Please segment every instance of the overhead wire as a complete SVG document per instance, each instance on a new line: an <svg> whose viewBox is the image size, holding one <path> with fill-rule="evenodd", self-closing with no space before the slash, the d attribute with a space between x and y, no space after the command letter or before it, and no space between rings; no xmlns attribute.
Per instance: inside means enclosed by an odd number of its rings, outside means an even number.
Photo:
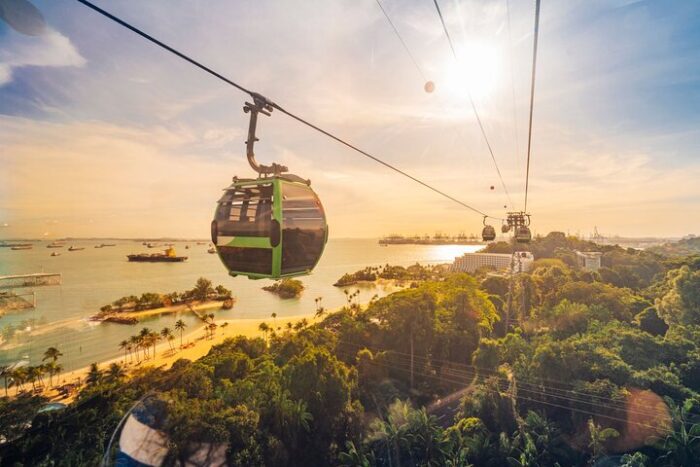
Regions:
<svg viewBox="0 0 700 467"><path fill-rule="evenodd" d="M607 413L596 412L553 402L524 396L517 394L516 399L522 400L581 413L595 417L603 418L624 423L628 425L633 425L658 430L659 426L614 416ZM459 378L459 376L449 377L428 373L414 369L413 373L422 377L457 385L464 385L471 382ZM412 370L404 364L400 366L387 363L377 362L371 364L391 370L395 370L408 373ZM517 392L521 391L530 393L539 394L535 391L528 391L519 387L520 383L516 381ZM566 400L540 391L540 395L552 397L557 400ZM665 433L677 433L672 428L666 428ZM598 406L592 403L587 404L606 410L608 408ZM348 357L353 356L341 351L339 353ZM680 422L685 425L691 425L691 422Z"/></svg>
<svg viewBox="0 0 700 467"><path fill-rule="evenodd" d="M383 14L388 23L391 27L407 54L410 58L418 72L421 76L424 82L427 82L428 80L422 68L418 62L400 33L383 6L380 0L375 0Z"/></svg>
<svg viewBox="0 0 700 467"><path fill-rule="evenodd" d="M399 40L410 59L421 76L424 82L428 83L429 81L422 68L413 54L386 10L383 6L380 0L375 0L382 12L385 18ZM464 137L458 129L454 129L458 138L464 140ZM507 197L508 203L512 202L504 184L504 193ZM500 177L500 172L496 163L494 165Z"/></svg>
<svg viewBox="0 0 700 467"><path fill-rule="evenodd" d="M512 50L513 46L512 41L510 5L510 0L505 0L506 6L507 40L508 38L508 51L510 78L512 95L513 109L513 118L514 140L515 151L517 167L520 168L519 161L520 151L517 118L517 103L515 87L515 74L513 62L513 55Z"/></svg>
<svg viewBox="0 0 700 467"><path fill-rule="evenodd" d="M458 199L387 162L361 149L347 141L327 131L297 115L285 109L275 102L267 101L269 105L295 120L315 130L362 155L384 166L446 198L484 217L500 220L504 220L486 213ZM184 53L166 44L133 25L101 8L87 0L75 0L78 2L164 49L193 65L254 98L262 98L260 94L254 92L226 77Z"/></svg>
<svg viewBox="0 0 700 467"><path fill-rule="evenodd" d="M524 209L527 213L529 181L531 153L532 131L534 100L537 56L540 10L540 0L535 0L535 19L534 28L533 49L532 70L530 96L529 118L528 131L527 157L526 168L525 192Z"/></svg>
<svg viewBox="0 0 700 467"><path fill-rule="evenodd" d="M522 391L576 403L588 404L606 410L624 410L628 413L639 415L650 418L659 414L655 412L650 412L638 409L629 409L626 402L615 399L599 394L591 393L579 390L571 390L558 388L541 382L527 382L530 380L518 379L517 384ZM424 364L430 364L434 362L442 362L464 369L460 370L453 368L449 370L455 377L474 378L478 375L497 378L501 380L509 381L501 373L495 370L438 359L430 358L414 355L413 358ZM386 352L404 359L398 363L406 363L411 354L390 349L381 350L375 347L375 351ZM358 348L368 348L372 351L371 347L345 341L338 342ZM592 399L609 402L591 403ZM541 378L542 381L553 381ZM558 380L553 382L560 383Z"/></svg>
<svg viewBox="0 0 700 467"><path fill-rule="evenodd" d="M592 395L588 398L584 399L557 394L553 394L542 389L530 389L524 386L523 380L515 379L517 393L524 392L533 396L529 398L518 394L517 398L590 414L650 428L659 428L656 426L604 414L608 411L622 411L630 415L639 415L653 421L659 416L660 412L649 412L637 409L631 409L626 406L617 406L594 401L591 399L605 399L605 396ZM490 375L482 369L474 373L467 372L463 373L450 371L451 375L439 375L425 372L414 368L413 373L427 378L460 385L471 385L479 375L494 377L503 382L510 383L509 379L500 374ZM410 372L410 362L405 360L396 362L371 362L376 365L405 372ZM590 406L591 410L598 409L603 412L593 412L574 407L561 405L539 399L532 399L537 396L578 404L584 404ZM335 351L349 358L356 357L341 349ZM692 426L692 422L680 420L676 422L686 426ZM387 349L386 351L394 355L402 353ZM543 388L549 388L545 384Z"/></svg>
<svg viewBox="0 0 700 467"><path fill-rule="evenodd" d="M490 155L495 167L498 176L505 193L508 199L509 206L514 206L511 197L504 180L499 167L492 147L479 114L470 89L467 88L467 95L474 114L484 140L487 146ZM438 2L438 0L433 0L435 6L444 32L450 47L455 63L459 64L460 63L451 37Z"/></svg>

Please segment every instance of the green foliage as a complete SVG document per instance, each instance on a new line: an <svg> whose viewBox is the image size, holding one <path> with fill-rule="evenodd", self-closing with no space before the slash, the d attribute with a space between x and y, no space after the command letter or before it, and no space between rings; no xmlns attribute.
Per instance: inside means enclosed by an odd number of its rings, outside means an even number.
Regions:
<svg viewBox="0 0 700 467"><path fill-rule="evenodd" d="M264 290L274 293L280 296L281 298L286 299L298 297L304 289L304 285L301 281L294 279L282 279L272 284L272 285L263 287Z"/></svg>
<svg viewBox="0 0 700 467"><path fill-rule="evenodd" d="M670 271L665 278L669 288L668 292L659 299L657 305L658 311L661 317L669 324L694 325L700 325L700 271L693 271L687 266L682 266L681 268Z"/></svg>
<svg viewBox="0 0 700 467"><path fill-rule="evenodd" d="M365 281L372 282L377 279L377 268L371 267L367 267L363 269L352 273L346 273L333 285L339 287L347 286L355 284L359 282Z"/></svg>
<svg viewBox="0 0 700 467"><path fill-rule="evenodd" d="M669 328L665 321L660 318L656 308L652 307L647 307L647 308L635 316L634 321L639 327L639 328L648 333L655 336L663 336Z"/></svg>
<svg viewBox="0 0 700 467"><path fill-rule="evenodd" d="M32 420L41 406L48 401L45 397L28 394L23 394L13 399L7 398L0 398L0 439L10 441L17 439L23 434L26 427Z"/></svg>
<svg viewBox="0 0 700 467"><path fill-rule="evenodd" d="M0 368L11 398L0 399L0 438L0 459L7 465L99 465L102 452L123 414L143 395L155 393L168 414L162 429L168 436L168 463L183 465L201 443L223 443L229 465L324 465L371 466L426 465L542 466L594 464L639 432L626 421L653 426L665 423L652 417L649 408L628 409L638 394L666 396L673 426L653 445L630 447L629 453L619 453L620 465L692 465L700 456L700 336L699 262L691 258L662 260L654 254L615 247L600 247L557 232L535 239L529 248L539 257L531 274L518 274L510 285L508 278L447 274L444 269L419 266L367 268L354 278L375 276L414 280L412 287L371 302L365 310L353 302L354 293L348 292L349 306L337 312L317 314L324 321L265 331L265 339L229 338L196 362L180 359L169 369L139 369L126 376L120 364L103 370L95 365L88 374L88 384L69 408L55 413L36 414L43 401L27 394L47 373L50 379L60 352L47 351L43 364L36 367ZM184 332L184 321L158 333L147 328L120 345L127 359L151 358L156 340ZM162 298L172 304L201 297L230 296L230 291L201 279L194 290ZM602 250L604 267L599 274L577 268L572 250ZM113 310L133 308L137 302L151 303L157 299L146 294L115 301ZM509 312L513 322L508 330L498 321ZM488 249L513 248L507 244L491 244Z"/></svg>

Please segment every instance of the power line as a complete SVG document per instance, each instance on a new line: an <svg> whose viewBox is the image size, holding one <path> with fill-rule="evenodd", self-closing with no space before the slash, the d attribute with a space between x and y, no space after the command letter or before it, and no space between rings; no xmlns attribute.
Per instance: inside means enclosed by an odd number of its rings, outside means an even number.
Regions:
<svg viewBox="0 0 700 467"><path fill-rule="evenodd" d="M532 73L530 98L529 121L528 135L527 160L525 190L524 212L527 212L528 195L529 181L531 150L532 129L535 86L538 40L540 7L540 0L535 0L536 4L535 11L534 38L533 45L533 54Z"/></svg>
<svg viewBox="0 0 700 467"><path fill-rule="evenodd" d="M659 426L614 416L608 413L594 412L569 405L563 405L543 400L530 397L526 397L518 394L514 396L517 399L572 411L623 423L657 430ZM461 379L459 375L454 375L451 377L427 373L418 369L413 371L414 374L422 377L457 385L472 384L467 380ZM410 373L410 366L405 363L398 365L373 361L372 364L390 370L394 370L406 373ZM594 403L581 401L574 401L577 402L587 404L600 409L606 410L606 407L601 407ZM539 395L551 397L557 401L566 399L545 393L539 393ZM530 391L519 388L519 384L516 380L517 391L529 392L537 395L537 391ZM355 356L339 351L335 352L350 359ZM677 432L670 427L665 427L665 433L671 433ZM689 422L680 422L685 425L690 425Z"/></svg>
<svg viewBox="0 0 700 467"><path fill-rule="evenodd" d="M86 0L75 0L153 43L170 52L191 64L254 98L262 98L270 105L288 116L338 142L368 158L402 175L444 197L482 216L499 220L503 219L491 216L480 210L446 193L411 175L395 166L390 164L323 129L286 110L279 105L248 89L204 65L198 61L168 45L150 35L129 23Z"/></svg>
<svg viewBox="0 0 700 467"><path fill-rule="evenodd" d="M384 8L380 0L375 0L382 12L387 21L393 30L395 34L401 43L406 52L415 66L418 72L422 77L424 82L427 82L428 80L425 74L412 53L393 22Z"/></svg>
<svg viewBox="0 0 700 467"><path fill-rule="evenodd" d="M510 4L510 0L506 0L507 27L508 47L508 53L510 77L512 94L513 106L514 144L515 142L516 163L519 161L519 150L520 152L517 120L517 104L515 87L515 83L512 48L513 48L511 25ZM518 168L520 167L519 164L516 164Z"/></svg>
<svg viewBox="0 0 700 467"><path fill-rule="evenodd" d="M603 395L579 390L557 388L543 382L548 381L552 383L574 386L560 381L556 381L539 378L541 382L533 382L527 379L517 379L517 385L521 391L578 403L586 404L607 410L623 410L627 413L651 418L659 414L654 411L648 411L641 409L629 409L626 402ZM500 380L509 381L500 371L460 363L442 359L429 358L424 356L414 355L413 357L417 362L431 365L435 362L441 362L457 368L452 368L448 371L454 377L462 377L466 380L475 378L479 375L485 377L494 377ZM360 349L366 348L375 352L387 352L399 359L395 364L404 365L409 363L410 354L392 349L383 349L345 341L338 341L338 343L353 346ZM595 399L601 402L590 402Z"/></svg>
<svg viewBox="0 0 700 467"><path fill-rule="evenodd" d="M486 144L501 183L501 184L508 199L509 206L513 207L513 203L503 178L484 127L478 112L470 90L467 87L467 95L482 135ZM447 39L454 59L456 63L459 63L455 48L447 27L439 5L438 0L433 0L442 25L443 30Z"/></svg>
<svg viewBox="0 0 700 467"><path fill-rule="evenodd" d="M426 83L426 87L430 82L426 76L402 36L379 0L375 0L384 15L384 16L405 50L411 60L414 64L418 72ZM462 139L466 146L466 141L461 133L455 128L455 133L458 138ZM509 204L512 201L504 185L504 190ZM496 165L496 169L498 173L498 166ZM500 171L499 176L500 178Z"/></svg>

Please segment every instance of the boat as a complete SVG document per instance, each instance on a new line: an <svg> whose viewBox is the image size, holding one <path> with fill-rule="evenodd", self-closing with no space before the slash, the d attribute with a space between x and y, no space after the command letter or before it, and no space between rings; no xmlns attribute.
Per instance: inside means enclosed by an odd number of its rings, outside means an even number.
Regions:
<svg viewBox="0 0 700 467"><path fill-rule="evenodd" d="M63 248L65 245L61 243L55 242L49 243L51 244L46 245L46 248Z"/></svg>
<svg viewBox="0 0 700 467"><path fill-rule="evenodd" d="M52 252L50 256L54 257L59 256L60 256L60 253L56 252Z"/></svg>
<svg viewBox="0 0 700 467"><path fill-rule="evenodd" d="M117 245L112 243L111 244L103 243L99 246L104 247L113 247Z"/></svg>
<svg viewBox="0 0 700 467"><path fill-rule="evenodd" d="M168 247L163 253L149 254L135 254L127 255L128 261L133 262L183 262L189 258L186 256L177 256L174 247Z"/></svg>
<svg viewBox="0 0 700 467"><path fill-rule="evenodd" d="M13 246L12 245L11 250L29 250L33 248L33 246L31 245L19 245L15 246Z"/></svg>
<svg viewBox="0 0 700 467"><path fill-rule="evenodd" d="M2 242L4 243L0 243L0 247L6 247L13 248L13 249L17 247L30 247L33 245L30 243L6 243Z"/></svg>
<svg viewBox="0 0 700 467"><path fill-rule="evenodd" d="M78 251L86 249L83 247L78 247L70 246L68 250L69 251Z"/></svg>
<svg viewBox="0 0 700 467"><path fill-rule="evenodd" d="M216 248L212 247L211 247L206 251L210 254L215 254L216 252Z"/></svg>

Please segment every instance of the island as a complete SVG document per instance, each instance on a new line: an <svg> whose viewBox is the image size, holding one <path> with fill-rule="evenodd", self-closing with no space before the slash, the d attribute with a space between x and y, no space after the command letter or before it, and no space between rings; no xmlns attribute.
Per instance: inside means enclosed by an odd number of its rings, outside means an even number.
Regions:
<svg viewBox="0 0 700 467"><path fill-rule="evenodd" d="M262 289L276 294L281 298L286 299L298 297L304 289L304 285L301 281L294 279L283 279L278 281L277 281L271 285L263 287Z"/></svg>
<svg viewBox="0 0 700 467"><path fill-rule="evenodd" d="M145 317L154 315L186 311L190 311L199 316L199 312L207 311L215 309L231 309L236 301L231 292L222 285L213 287L212 282L206 278L200 277L192 289L182 292L174 292L163 294L147 292L138 297L134 295L122 297L109 304L102 306L99 312L89 318L92 321L109 322L121 324L135 324Z"/></svg>
<svg viewBox="0 0 700 467"><path fill-rule="evenodd" d="M346 273L332 285L339 287L343 287L365 283L374 283L380 280L401 282L408 281L438 280L448 272L449 265L431 265L425 266L418 263L407 267L386 264L378 267L371 266L352 273Z"/></svg>

